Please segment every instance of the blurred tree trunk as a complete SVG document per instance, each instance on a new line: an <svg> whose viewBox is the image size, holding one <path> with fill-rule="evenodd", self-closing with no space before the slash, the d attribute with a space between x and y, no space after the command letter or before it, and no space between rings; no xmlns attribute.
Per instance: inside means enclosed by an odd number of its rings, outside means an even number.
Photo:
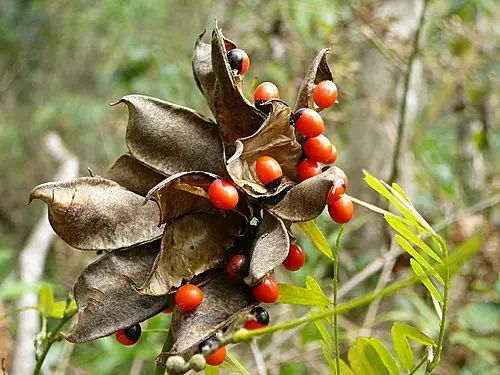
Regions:
<svg viewBox="0 0 500 375"><path fill-rule="evenodd" d="M412 196L414 185L412 174L413 156L408 145L412 130L412 124L420 104L420 91L422 87L422 65L418 59L414 60L407 96L403 98L403 91L406 63L413 47L412 43L418 24L424 0L394 0L378 3L373 9L361 8L353 10L359 13L365 24L362 28L375 35L388 49L384 55L380 46L376 47L374 41L368 37L357 46L360 65L356 85L358 92L358 100L353 104L349 134L349 149L347 153L347 173L350 178L349 194L364 200L381 205L385 204L363 181L363 169L387 181L392 174L400 111L403 100L407 100L406 107L405 126L402 137L400 153L397 162L396 181ZM382 218L358 206L358 215L370 214L369 222L358 231L356 245L365 250L383 248L387 239ZM395 59L391 60L391 50L397 52ZM396 57L401 56L401 61Z"/></svg>

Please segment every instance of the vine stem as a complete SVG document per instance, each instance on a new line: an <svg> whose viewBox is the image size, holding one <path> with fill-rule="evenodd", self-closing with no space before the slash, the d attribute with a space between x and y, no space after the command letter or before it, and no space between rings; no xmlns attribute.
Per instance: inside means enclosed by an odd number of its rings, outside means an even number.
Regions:
<svg viewBox="0 0 500 375"><path fill-rule="evenodd" d="M344 225L342 225L340 229L337 237L335 246L334 251L334 266L333 289L333 307L334 311L333 318L333 328L335 348L335 358L337 374L340 374L340 355L338 333L338 315L336 311L337 307L337 301L339 278L339 273L340 251L340 240L344 230Z"/></svg>
<svg viewBox="0 0 500 375"><path fill-rule="evenodd" d="M34 370L33 375L39 375L44 361L51 347L59 338L60 331L65 324L77 313L77 309L73 309L64 314L64 315L55 328L48 333L47 338L47 342L41 355L37 358L36 365Z"/></svg>

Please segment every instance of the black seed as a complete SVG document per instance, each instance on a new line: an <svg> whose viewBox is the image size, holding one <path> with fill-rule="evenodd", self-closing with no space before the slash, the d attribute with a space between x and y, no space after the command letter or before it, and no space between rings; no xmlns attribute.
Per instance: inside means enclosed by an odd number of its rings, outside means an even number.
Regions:
<svg viewBox="0 0 500 375"><path fill-rule="evenodd" d="M290 122L293 124L295 124L301 116L302 114L306 109L307 108L301 108L296 111L296 112L291 115Z"/></svg>
<svg viewBox="0 0 500 375"><path fill-rule="evenodd" d="M232 49L232 50L228 52L227 56L231 69L236 70L237 70L238 74L241 74L244 53L242 50L238 49Z"/></svg>
<svg viewBox="0 0 500 375"><path fill-rule="evenodd" d="M130 340L136 342L134 341L138 341L141 336L142 330L140 325L139 324L135 324L137 325L134 325L125 329L124 330L125 337Z"/></svg>
<svg viewBox="0 0 500 375"><path fill-rule="evenodd" d="M282 180L282 176L280 176L280 177L269 183L265 185L266 188L271 190L276 188L280 185Z"/></svg>
<svg viewBox="0 0 500 375"><path fill-rule="evenodd" d="M219 345L219 341L213 336L209 338L201 343L200 343L199 347L199 351L203 353L204 352L212 351L218 349Z"/></svg>
<svg viewBox="0 0 500 375"><path fill-rule="evenodd" d="M264 325L268 325L270 321L270 317L268 311L263 308L259 306L255 306L251 311L251 315L252 313L255 317L255 320L259 323Z"/></svg>
<svg viewBox="0 0 500 375"><path fill-rule="evenodd" d="M326 165L324 166L323 166L321 170L323 171L321 172L324 172L331 168L331 166Z"/></svg>

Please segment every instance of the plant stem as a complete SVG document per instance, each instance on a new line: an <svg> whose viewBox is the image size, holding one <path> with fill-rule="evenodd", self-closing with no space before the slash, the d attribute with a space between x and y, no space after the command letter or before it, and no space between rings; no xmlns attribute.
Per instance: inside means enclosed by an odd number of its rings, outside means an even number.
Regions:
<svg viewBox="0 0 500 375"><path fill-rule="evenodd" d="M408 375L412 375L416 373L426 362L427 360L427 356L424 356L411 371L410 371Z"/></svg>
<svg viewBox="0 0 500 375"><path fill-rule="evenodd" d="M77 309L73 309L65 313L63 317L55 328L47 334L47 342L42 353L38 358L36 362L36 366L34 370L33 375L39 375L44 361L53 343L59 340L59 335L60 331L65 324L77 313Z"/></svg>
<svg viewBox="0 0 500 375"><path fill-rule="evenodd" d="M447 321L449 298L450 274L450 266L448 263L448 249L446 244L441 237L438 236L437 239L440 245L442 252L443 256L444 268L444 275L443 298L442 315L440 325L439 337L435 354L432 362L428 364L426 369L426 373L431 373L434 368L439 364L444 342Z"/></svg>
<svg viewBox="0 0 500 375"><path fill-rule="evenodd" d="M163 345L162 350L156 361L155 375L163 375L165 374L166 366L166 362L163 361L163 358L159 358L161 357L163 353L168 352L170 351L173 344L173 338L171 330L169 329Z"/></svg>
<svg viewBox="0 0 500 375"><path fill-rule="evenodd" d="M339 277L340 248L340 241L342 234L344 230L343 224L340 229L337 237L335 246L334 251L334 266L333 289L333 307L334 311L333 318L333 325L335 349L335 358L337 374L340 374L340 355L338 335L338 315L336 311L337 307L337 300Z"/></svg>

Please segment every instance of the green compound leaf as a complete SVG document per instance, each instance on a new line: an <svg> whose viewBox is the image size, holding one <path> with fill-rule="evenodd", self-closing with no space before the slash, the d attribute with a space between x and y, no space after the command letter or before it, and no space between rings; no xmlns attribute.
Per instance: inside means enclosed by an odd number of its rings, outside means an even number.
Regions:
<svg viewBox="0 0 500 375"><path fill-rule="evenodd" d="M377 351L370 345L370 339L361 337L357 339L353 346L349 349L348 354L349 362L353 370L356 375L369 374L386 375L390 375L390 373L379 356Z"/></svg>
<svg viewBox="0 0 500 375"><path fill-rule="evenodd" d="M431 346L435 346L437 345L434 340L416 328L406 323L401 322L397 322L393 324L393 328L401 332L404 336L424 345Z"/></svg>
<svg viewBox="0 0 500 375"><path fill-rule="evenodd" d="M208 365L205 368L205 375L219 375L220 373L219 367L218 366L214 366Z"/></svg>
<svg viewBox="0 0 500 375"><path fill-rule="evenodd" d="M332 260L334 260L333 253L328 242L323 234L315 222L312 220L305 222L299 223L300 228L304 232L314 245L317 250L318 250Z"/></svg>
<svg viewBox="0 0 500 375"><path fill-rule="evenodd" d="M40 287L39 296L39 303L38 308L43 317L45 318L49 317L54 305L54 298L52 289L48 284L44 284Z"/></svg>
<svg viewBox="0 0 500 375"><path fill-rule="evenodd" d="M413 366L414 362L414 358L413 354L412 349L408 341L402 332L394 325L391 329L391 333L393 345L396 354L398 358L400 364L403 369L409 372Z"/></svg>
<svg viewBox="0 0 500 375"><path fill-rule="evenodd" d="M443 298L437 289L426 274L423 268L413 259L411 259L410 262L411 267L415 273L433 297L438 301L442 303L443 303Z"/></svg>
<svg viewBox="0 0 500 375"><path fill-rule="evenodd" d="M324 296L324 294L311 290L291 285L285 284L279 284L280 292L280 296L278 300L279 303L286 304L303 305L324 307L330 304L330 300Z"/></svg>
<svg viewBox="0 0 500 375"><path fill-rule="evenodd" d="M438 254L431 248L412 231L403 223L397 218L393 216L385 215L384 216L385 219L390 226L403 237L414 244L422 250L426 254L433 259L442 264L443 262Z"/></svg>
<svg viewBox="0 0 500 375"><path fill-rule="evenodd" d="M66 300L59 301L54 303L50 312L48 316L51 317L60 319L63 318L64 314L66 310L69 311L77 309L76 299L71 299L70 303L68 305Z"/></svg>
<svg viewBox="0 0 500 375"><path fill-rule="evenodd" d="M436 278L444 286L444 281L440 275L437 272L428 262L423 256L419 254L417 250L413 248L413 246L401 236L396 233L395 238L400 247L413 257L418 263L423 268L430 274Z"/></svg>
<svg viewBox="0 0 500 375"><path fill-rule="evenodd" d="M375 338L369 338L370 344L377 353L380 359L383 363L386 368L389 372L390 375L399 375L400 371L398 366L393 356L392 355L381 341Z"/></svg>

